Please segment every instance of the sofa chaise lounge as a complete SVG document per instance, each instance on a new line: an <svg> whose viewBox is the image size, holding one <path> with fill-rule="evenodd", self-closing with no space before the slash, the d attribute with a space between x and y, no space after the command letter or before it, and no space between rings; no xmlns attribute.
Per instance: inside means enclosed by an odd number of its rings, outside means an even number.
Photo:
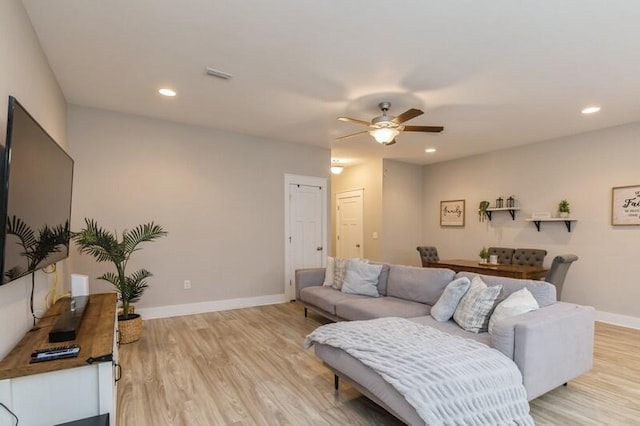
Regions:
<svg viewBox="0 0 640 426"><path fill-rule="evenodd" d="M595 310L591 307L556 301L555 286L544 281L526 280L479 275L488 286L502 285L502 290L496 304L514 292L526 287L538 302L540 309L505 319L496 323L491 334L484 332L476 334L464 330L453 321L439 322L429 315L432 307L450 282L464 275L470 279L478 274L462 272L457 274L448 269L415 267L400 265L384 265L377 284L380 297L374 297L345 293L330 286L324 286L325 268L304 269L296 271L296 298L305 308L305 315L309 309L333 321L352 320L365 320L384 317L402 317L453 334L476 340L496 349L515 362L521 373L529 401L590 370L592 366ZM317 344L314 352L336 375L336 388L339 376L347 379L363 394L408 424L424 424L413 409L396 390L371 369L342 350L327 345Z"/></svg>

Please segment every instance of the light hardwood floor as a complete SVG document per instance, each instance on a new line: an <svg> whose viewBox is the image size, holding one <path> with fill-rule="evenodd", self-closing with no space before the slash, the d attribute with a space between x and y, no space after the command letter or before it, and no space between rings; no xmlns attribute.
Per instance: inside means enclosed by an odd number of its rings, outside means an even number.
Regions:
<svg viewBox="0 0 640 426"><path fill-rule="evenodd" d="M118 426L205 425L396 425L402 424L343 381L338 394L334 394L332 373L314 356L313 349L303 350L302 343L306 334L327 321L311 313L304 319L302 307L295 303L146 321L142 340L120 347L123 376L118 385ZM640 331L597 323L594 367L591 372L531 402L531 411L537 425L640 425Z"/></svg>

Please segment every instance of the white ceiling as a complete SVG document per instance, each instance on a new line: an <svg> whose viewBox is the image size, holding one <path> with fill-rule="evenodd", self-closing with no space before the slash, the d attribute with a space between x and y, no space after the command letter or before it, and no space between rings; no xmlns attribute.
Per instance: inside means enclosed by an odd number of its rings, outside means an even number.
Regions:
<svg viewBox="0 0 640 426"><path fill-rule="evenodd" d="M354 161L374 156L426 164L640 120L640 2L636 0L443 1L429 0L344 0L340 1L266 0L223 1L205 0L23 0L46 54L69 103L211 127L273 139L331 148L333 156ZM395 146L382 147L366 134L335 142L337 136L362 130L358 125L335 120L342 115L368 120L379 113L377 103L386 100L392 101L391 115L396 115L409 108L421 108L426 114L405 124L446 126L442 134L403 133ZM234 77L226 82L205 75L206 66L232 73ZM581 116L580 109L591 104L602 105L600 114ZM165 98L156 93L159 87L173 87L179 94L174 98ZM438 148L436 154L425 154L426 147Z"/></svg>

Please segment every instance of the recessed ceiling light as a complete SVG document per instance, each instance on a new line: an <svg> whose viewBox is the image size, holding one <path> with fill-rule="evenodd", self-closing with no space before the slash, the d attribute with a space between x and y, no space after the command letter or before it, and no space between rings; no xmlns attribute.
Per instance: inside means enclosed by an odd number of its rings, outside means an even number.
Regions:
<svg viewBox="0 0 640 426"><path fill-rule="evenodd" d="M436 152L436 149L434 148L429 148L425 149L425 152L428 153L432 153Z"/></svg>
<svg viewBox="0 0 640 426"><path fill-rule="evenodd" d="M162 88L158 90L159 93L163 95L168 97L172 97L176 96L176 92L170 89L166 88Z"/></svg>
<svg viewBox="0 0 640 426"><path fill-rule="evenodd" d="M582 109L581 113L584 114L590 114L594 113L599 112L601 108L598 106L591 106L583 109Z"/></svg>

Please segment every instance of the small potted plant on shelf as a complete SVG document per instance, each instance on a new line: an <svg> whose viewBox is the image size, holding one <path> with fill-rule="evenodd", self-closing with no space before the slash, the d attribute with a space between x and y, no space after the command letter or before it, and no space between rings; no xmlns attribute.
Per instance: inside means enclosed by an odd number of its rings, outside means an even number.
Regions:
<svg viewBox="0 0 640 426"><path fill-rule="evenodd" d="M481 259L481 263L487 263L489 257L489 253L485 246L484 246L480 252L479 251L479 256Z"/></svg>
<svg viewBox="0 0 640 426"><path fill-rule="evenodd" d="M129 343L139 340L142 330L142 320L139 314L131 313L129 307L132 302L137 302L143 294L148 286L147 279L153 275L147 269L140 269L128 275L126 273L126 267L130 257L134 252L140 250L139 244L146 242L150 242L167 235L161 226L152 222L138 226L131 230L123 230L120 240L117 233L106 230L98 225L96 221L85 218L85 227L78 232L73 233L72 238L77 245L80 253L92 255L99 262L112 262L116 268L116 272L108 272L97 278L112 284L116 289L122 304L122 312L118 317L118 321L120 333L120 343Z"/></svg>
<svg viewBox="0 0 640 426"><path fill-rule="evenodd" d="M558 207L559 215L562 218L568 218L570 213L570 206L569 202L565 199L564 199L559 203Z"/></svg>

